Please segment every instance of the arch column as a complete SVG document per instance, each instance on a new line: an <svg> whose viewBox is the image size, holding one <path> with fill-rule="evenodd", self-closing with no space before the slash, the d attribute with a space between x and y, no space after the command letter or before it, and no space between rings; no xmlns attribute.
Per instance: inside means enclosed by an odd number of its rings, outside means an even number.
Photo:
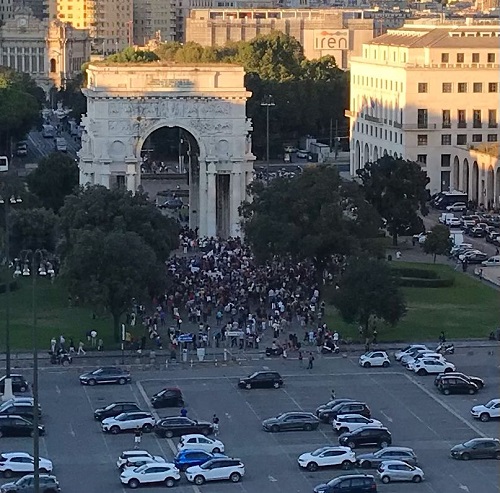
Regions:
<svg viewBox="0 0 500 493"><path fill-rule="evenodd" d="M242 201L242 190L246 185L246 177L242 175L240 164L235 162L233 165L233 169L230 176L230 236L239 236L239 216L238 209Z"/></svg>
<svg viewBox="0 0 500 493"><path fill-rule="evenodd" d="M216 177L217 171L215 162L210 162L207 167L206 177L207 176L206 184L207 182L206 195L207 210L206 215L207 219L206 230L206 235L210 237L216 236L217 227L216 210Z"/></svg>

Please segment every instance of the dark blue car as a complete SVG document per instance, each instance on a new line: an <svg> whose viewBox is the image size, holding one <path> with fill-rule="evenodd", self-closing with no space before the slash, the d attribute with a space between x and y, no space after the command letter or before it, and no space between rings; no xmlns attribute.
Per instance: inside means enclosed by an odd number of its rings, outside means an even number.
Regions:
<svg viewBox="0 0 500 493"><path fill-rule="evenodd" d="M227 457L223 454L211 453L201 450L191 449L186 449L188 450L183 450L178 453L174 460L175 466L181 471L185 471L188 467L201 465L213 458Z"/></svg>

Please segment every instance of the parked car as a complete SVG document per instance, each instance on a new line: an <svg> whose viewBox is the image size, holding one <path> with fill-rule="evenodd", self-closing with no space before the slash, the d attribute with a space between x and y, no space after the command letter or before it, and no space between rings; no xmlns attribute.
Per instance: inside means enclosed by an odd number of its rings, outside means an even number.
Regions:
<svg viewBox="0 0 500 493"><path fill-rule="evenodd" d="M406 447L401 447L389 446L372 453L357 454L357 462L361 468L376 468L383 462L389 460L399 460L414 466L418 464L418 459L413 449Z"/></svg>
<svg viewBox="0 0 500 493"><path fill-rule="evenodd" d="M194 466L201 465L210 460L214 458L224 458L228 456L218 453L214 454L203 450L189 449L187 450L183 450L178 453L175 458L174 461L175 466L181 471L185 471L189 467Z"/></svg>
<svg viewBox="0 0 500 493"><path fill-rule="evenodd" d="M450 229L454 229L462 227L461 226L461 224L460 219L456 218L451 218L447 220L447 225Z"/></svg>
<svg viewBox="0 0 500 493"><path fill-rule="evenodd" d="M423 376L429 374L436 374L443 373L454 372L456 369L455 365L447 361L442 361L422 358L411 364L408 368L413 371L418 375Z"/></svg>
<svg viewBox="0 0 500 493"><path fill-rule="evenodd" d="M426 351L424 352L418 353L414 358L410 358L406 360L403 366L407 368L423 358L428 359L440 361L445 361L445 360L444 356L440 353L431 351Z"/></svg>
<svg viewBox="0 0 500 493"><path fill-rule="evenodd" d="M345 415L338 415L334 420L332 425L334 430L335 430L340 434L353 431L356 429L361 428L366 426L370 426L383 427L383 424L379 421L374 419L370 419L358 414L349 414Z"/></svg>
<svg viewBox="0 0 500 493"><path fill-rule="evenodd" d="M500 233L496 231L491 231L493 232L488 233L485 239L486 239L486 242L494 244L498 244L497 243L500 237Z"/></svg>
<svg viewBox="0 0 500 493"><path fill-rule="evenodd" d="M166 462L165 458L160 457L156 458L154 457L138 456L131 456L127 460L120 468L123 472L126 468L136 468L146 464L161 464Z"/></svg>
<svg viewBox="0 0 500 493"><path fill-rule="evenodd" d="M402 349L397 351L394 353L394 357L396 361L401 361L402 357L405 355L410 353L415 350L428 350L427 346L422 344L411 344Z"/></svg>
<svg viewBox="0 0 500 493"><path fill-rule="evenodd" d="M360 446L377 446L381 448L384 448L392 444L392 436L388 429L383 427L377 427L367 426L365 427L356 429L356 430L342 434L339 438L340 445L349 447L353 449Z"/></svg>
<svg viewBox="0 0 500 493"><path fill-rule="evenodd" d="M219 440L199 434L189 434L187 435L182 435L177 446L178 451L194 449L203 450L207 452L216 453L223 453L225 449L224 443Z"/></svg>
<svg viewBox="0 0 500 493"><path fill-rule="evenodd" d="M27 156L28 152L28 145L26 141L19 141L16 145L16 154L18 157L22 157Z"/></svg>
<svg viewBox="0 0 500 493"><path fill-rule="evenodd" d="M34 426L32 422L22 417L14 415L0 415L0 438L9 436L11 437L18 436L31 437L34 433ZM42 436L45 434L45 429L43 425L39 425L38 428L39 435Z"/></svg>
<svg viewBox="0 0 500 493"><path fill-rule="evenodd" d="M324 404L317 407L315 413L317 417L321 419L321 414L326 411L332 409L336 406L341 403L348 402L354 402L354 400L352 399L346 398L342 398L340 399L334 399Z"/></svg>
<svg viewBox="0 0 500 493"><path fill-rule="evenodd" d="M467 394L472 395L477 393L479 389L478 389L477 385L470 381L459 377L452 377L444 377L440 379L438 386L438 390L442 393L446 395L453 394Z"/></svg>
<svg viewBox="0 0 500 493"><path fill-rule="evenodd" d="M397 460L392 460L390 461L385 461L380 464L377 470L378 477L382 482L386 484L393 481L410 481L415 483L419 483L424 480L424 471L418 467L410 465L405 462Z"/></svg>
<svg viewBox="0 0 500 493"><path fill-rule="evenodd" d="M98 421L102 421L106 418L115 417L125 412L142 411L137 404L133 402L115 402L103 408L99 408L94 411L94 419Z"/></svg>
<svg viewBox="0 0 500 493"><path fill-rule="evenodd" d="M273 432L288 431L295 431L299 430L310 431L318 428L319 424L319 419L314 414L305 412L285 412L287 413L282 413L275 417L266 419L262 422L262 426L265 431Z"/></svg>
<svg viewBox="0 0 500 493"><path fill-rule="evenodd" d="M256 388L277 388L281 387L284 383L282 377L278 372L270 371L258 371L245 378L240 379L238 384L239 388L249 389Z"/></svg>
<svg viewBox="0 0 500 493"><path fill-rule="evenodd" d="M181 198L176 197L168 199L158 206L158 207L162 209L173 209L173 210L182 208L184 204Z"/></svg>
<svg viewBox="0 0 500 493"><path fill-rule="evenodd" d="M184 401L182 393L179 388L165 388L152 396L151 401L153 408L177 407L184 405Z"/></svg>
<svg viewBox="0 0 500 493"><path fill-rule="evenodd" d="M436 351L429 349L416 349L416 348L406 354L403 355L400 359L401 364L406 365L410 361L415 360L416 357L420 355L425 354L433 353Z"/></svg>
<svg viewBox="0 0 500 493"><path fill-rule="evenodd" d="M5 452L0 454L0 471L5 478L9 478L16 474L25 474L34 472L34 459L30 454L23 452ZM53 469L53 465L50 460L40 457L39 460L39 471L43 474L51 473Z"/></svg>
<svg viewBox="0 0 500 493"><path fill-rule="evenodd" d="M0 488L0 493L32 493L34 490L34 476L31 474L24 476L16 481L3 484ZM39 479L39 493L58 493L61 491L59 483L56 477L52 475L40 474Z"/></svg>
<svg viewBox="0 0 500 493"><path fill-rule="evenodd" d="M128 460L138 457L145 457L150 458L158 462L165 461L161 456L155 456L151 454L145 450L141 450L133 449L135 450L130 450L122 452L122 453L117 460L116 464L118 468L122 467L126 464Z"/></svg>
<svg viewBox="0 0 500 493"><path fill-rule="evenodd" d="M15 393L22 393L26 392L29 388L29 384L23 376L19 374L11 374L12 386L12 391ZM5 394L5 380L6 376L0 377L0 393Z"/></svg>
<svg viewBox="0 0 500 493"><path fill-rule="evenodd" d="M155 425L155 419L150 412L140 411L138 412L129 412L123 413L115 417L105 418L102 422L102 431L116 434L126 431L132 431L138 428L141 428L143 432L151 432Z"/></svg>
<svg viewBox="0 0 500 493"><path fill-rule="evenodd" d="M485 261L488 260L489 256L488 254L481 252L476 252L466 257L469 264L480 264Z"/></svg>
<svg viewBox="0 0 500 493"><path fill-rule="evenodd" d="M200 466L196 466L190 467L186 470L185 474L188 481L200 485L208 481L221 480L229 480L234 483L239 482L245 474L245 468L240 459L228 458L214 458Z"/></svg>
<svg viewBox="0 0 500 493"><path fill-rule="evenodd" d="M346 475L337 477L329 481L330 482L318 485L313 489L314 493L335 493L339 492L346 493L377 493L377 485L373 476L369 475L353 474L351 475Z"/></svg>
<svg viewBox="0 0 500 493"><path fill-rule="evenodd" d="M296 154L297 157L302 159L306 159L307 158L309 154L307 150L299 149Z"/></svg>
<svg viewBox="0 0 500 493"><path fill-rule="evenodd" d="M500 440L493 438L475 438L453 447L450 452L452 458L463 460L492 458L500 460Z"/></svg>
<svg viewBox="0 0 500 493"><path fill-rule="evenodd" d="M338 415L353 414L358 414L370 418L372 413L366 403L355 401L347 401L349 402L344 402L337 405L331 409L320 412L319 419L323 422L328 423L335 419Z"/></svg>
<svg viewBox="0 0 500 493"><path fill-rule="evenodd" d="M467 205L464 203L466 202L457 202L453 204L446 207L446 210L450 212L465 212L467 209Z"/></svg>
<svg viewBox="0 0 500 493"><path fill-rule="evenodd" d="M33 404L26 402L9 402L10 400L0 406L0 415L13 415L20 416L30 421L33 421L35 412ZM42 416L41 410L39 407L37 410L38 417L41 418Z"/></svg>
<svg viewBox="0 0 500 493"><path fill-rule="evenodd" d="M481 390L485 385L484 380L478 377L474 376L470 376L463 373L457 372L449 372L447 373L443 373L439 374L435 377L434 384L437 387L442 378L447 377L459 377L474 383Z"/></svg>
<svg viewBox="0 0 500 493"><path fill-rule="evenodd" d="M479 405L475 406L471 409L471 414L474 418L479 419L484 422L488 421L493 418L497 419L500 418L500 399L493 399L483 405Z"/></svg>
<svg viewBox="0 0 500 493"><path fill-rule="evenodd" d="M171 463L156 464L150 463L134 469L130 468L126 469L121 473L120 478L121 483L126 485L133 489L137 488L142 485L159 484L161 483L167 487L174 487L181 477L179 470Z"/></svg>
<svg viewBox="0 0 500 493"><path fill-rule="evenodd" d="M482 228L478 226L476 226L472 228L471 227L469 235L472 237L477 238L484 238L486 235L486 231Z"/></svg>
<svg viewBox="0 0 500 493"><path fill-rule="evenodd" d="M213 424L209 422L205 421L192 420L192 419L185 417L180 416L176 417L168 417L160 419L156 424L154 428L156 435L162 438L170 438L174 436L179 436L189 434L199 434L208 435L213 433Z"/></svg>
<svg viewBox="0 0 500 493"><path fill-rule="evenodd" d="M493 266L497 267L500 266L500 255L496 255L491 257L486 260L481 262L481 265L486 267L489 266Z"/></svg>
<svg viewBox="0 0 500 493"><path fill-rule="evenodd" d="M315 471L321 467L326 467L339 466L346 470L354 467L356 463L356 457L354 452L348 447L336 446L326 446L307 453L301 454L298 458L298 462L299 466L310 471Z"/></svg>
<svg viewBox="0 0 500 493"><path fill-rule="evenodd" d="M370 351L360 356L359 361L358 360L359 365L365 368L369 368L373 366L390 367L390 361L389 357L385 351Z"/></svg>
<svg viewBox="0 0 500 493"><path fill-rule="evenodd" d="M80 375L79 380L82 385L86 385L93 386L97 384L117 383L118 384L123 385L131 381L131 376L129 372L118 367L103 367Z"/></svg>

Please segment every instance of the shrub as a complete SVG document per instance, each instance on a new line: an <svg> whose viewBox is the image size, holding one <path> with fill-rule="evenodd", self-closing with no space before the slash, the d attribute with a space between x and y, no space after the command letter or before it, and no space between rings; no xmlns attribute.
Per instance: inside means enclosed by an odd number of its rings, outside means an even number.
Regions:
<svg viewBox="0 0 500 493"><path fill-rule="evenodd" d="M392 269L395 276L400 277L409 278L432 279L438 279L439 277L436 271L423 269L406 267L396 267Z"/></svg>
<svg viewBox="0 0 500 493"><path fill-rule="evenodd" d="M416 268L404 267L394 267L392 271L398 285L404 287L436 288L445 287L451 287L454 283L454 277L445 278L441 278L436 271Z"/></svg>
<svg viewBox="0 0 500 493"><path fill-rule="evenodd" d="M11 281L10 284L10 291L14 291L18 289L19 286L18 285L17 281ZM0 294L2 294L6 292L7 283L3 282L5 283L0 283Z"/></svg>

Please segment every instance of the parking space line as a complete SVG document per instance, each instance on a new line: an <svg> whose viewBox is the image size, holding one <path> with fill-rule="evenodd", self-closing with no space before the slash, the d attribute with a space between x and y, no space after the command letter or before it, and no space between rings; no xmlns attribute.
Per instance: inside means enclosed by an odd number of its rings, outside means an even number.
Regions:
<svg viewBox="0 0 500 493"><path fill-rule="evenodd" d="M442 406L446 410L468 427L478 434L479 437L487 438L488 436L478 427L463 417L448 404L443 401L436 395L430 391L422 384L408 374L404 374L407 379L419 388L436 402Z"/></svg>

